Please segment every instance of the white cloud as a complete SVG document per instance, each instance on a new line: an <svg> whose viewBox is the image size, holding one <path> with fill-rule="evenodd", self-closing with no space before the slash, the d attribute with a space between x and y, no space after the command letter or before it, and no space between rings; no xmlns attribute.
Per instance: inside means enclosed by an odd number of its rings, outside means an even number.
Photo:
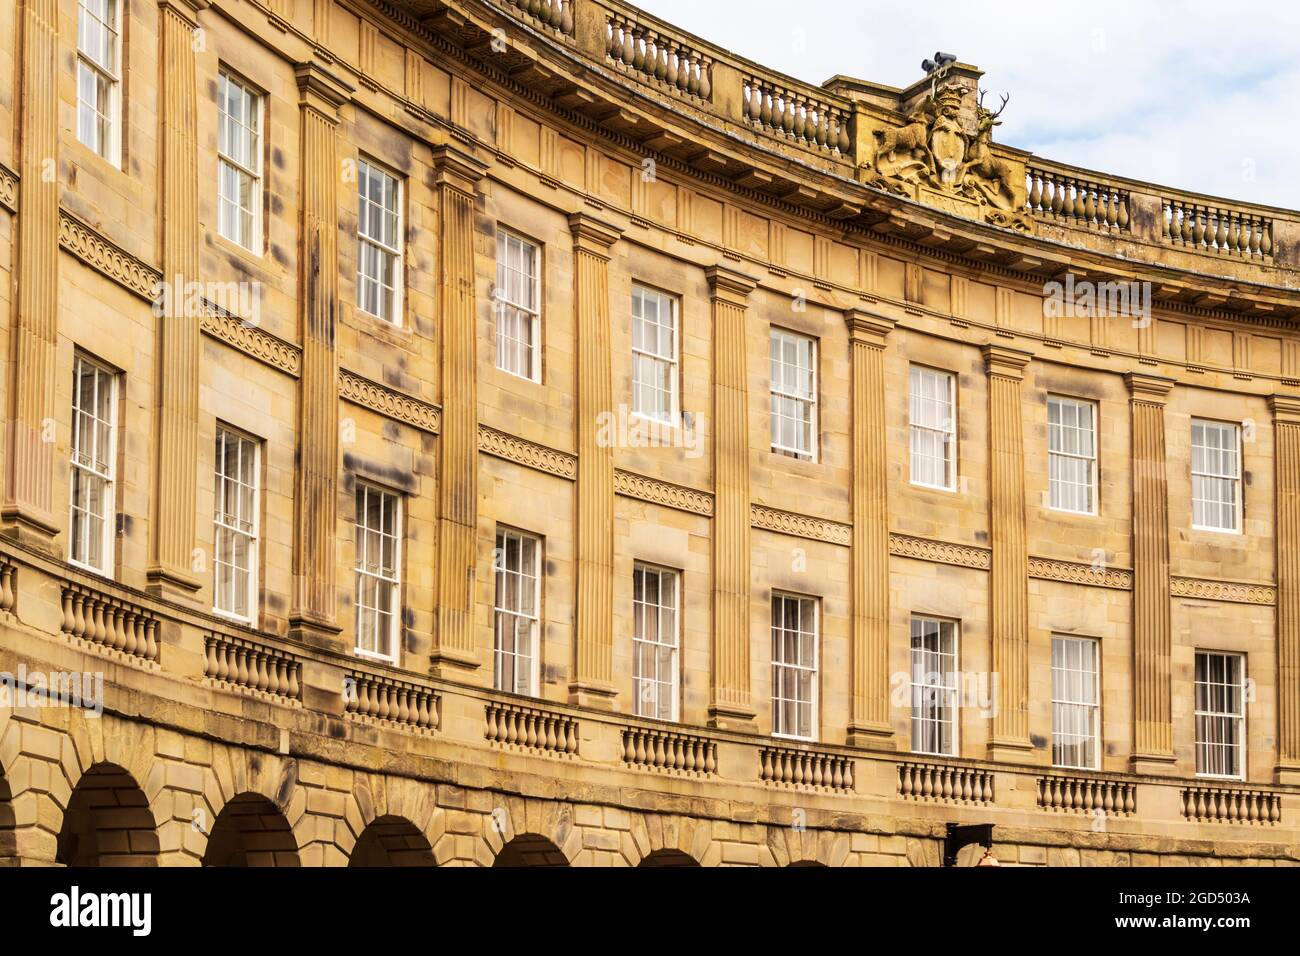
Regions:
<svg viewBox="0 0 1300 956"><path fill-rule="evenodd" d="M984 86L996 93L1009 92L1012 98L999 129L1000 141L1030 150L1045 158L1193 191L1296 209L1300 207L1300 5L1264 0L1111 0L983 3L936 0L905 4L840 0L747 0L743 3L690 0L634 0L642 9L750 60L815 84L839 73L900 87L922 77L920 61L941 49L985 70Z"/></svg>

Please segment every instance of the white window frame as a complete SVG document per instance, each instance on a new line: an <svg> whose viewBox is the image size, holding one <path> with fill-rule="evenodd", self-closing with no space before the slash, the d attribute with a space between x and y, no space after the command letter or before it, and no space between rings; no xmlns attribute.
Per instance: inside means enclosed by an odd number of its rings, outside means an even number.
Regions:
<svg viewBox="0 0 1300 956"><path fill-rule="evenodd" d="M77 63L75 79L76 93L76 134L79 142L117 168L121 167L121 124L122 22L123 0L95 0L77 0ZM95 53L85 48L87 25L101 29L110 34L108 55L111 62L103 63ZM96 92L106 88L106 112L101 111L98 104L91 104L82 98L82 76L90 77L96 83ZM95 118L96 137L101 140L98 145L82 138L82 112L89 110ZM106 11L107 18L88 8L88 3Z"/></svg>
<svg viewBox="0 0 1300 956"><path fill-rule="evenodd" d="M218 233L224 238L254 253L260 253L263 247L263 181L263 137L265 96L224 66L220 69L218 83ZM228 141L224 150L220 142L226 134L227 124L237 124L251 143L249 152L250 164L233 155ZM238 197L225 196L224 189L228 169L243 183L246 177L250 184L250 209L244 209ZM243 121L227 113L229 91L232 86L242 98L248 112ZM225 229L227 207L232 207L241 224L233 234ZM241 236L243 215L249 216L249 236Z"/></svg>
<svg viewBox="0 0 1300 956"><path fill-rule="evenodd" d="M771 451L777 454L809 462L816 462L818 451L818 434L819 344L816 338L772 325L769 338ZM780 442L781 422L794 422L796 432L807 438L807 448ZM787 345L794 349L796 361L792 363L787 360ZM806 378L806 390L799 389L799 380ZM806 357L809 364L805 369L800 360ZM798 416L789 413L797 410Z"/></svg>
<svg viewBox="0 0 1300 956"><path fill-rule="evenodd" d="M819 728L820 600L811 596L773 591L771 603L772 668L772 737L813 742L818 739ZM801 723L806 708L809 731L806 735L797 732L800 727L786 728L782 716L784 703L794 703L796 725ZM784 626L784 615L778 616L790 604L797 604L797 621L794 630ZM798 645L793 660L786 660L783 638L793 635ZM799 677L808 675L809 694L806 700L799 695ZM811 643L811 664L801 663L804 640ZM788 687L787 681L793 682L793 696L781 692ZM805 626L810 617L811 629Z"/></svg>
<svg viewBox="0 0 1300 956"><path fill-rule="evenodd" d="M542 283L541 278L542 246L510 230L497 228L497 275L494 299L496 314L495 342L497 368L528 381L541 382ZM508 344L513 351L523 352L527 368L522 370L506 359ZM506 332L506 325L511 324L527 324L527 342ZM517 294L512 294L512 288L531 289L532 306ZM531 272L517 268L512 263L524 263L531 266ZM512 275L521 282L511 283Z"/></svg>
<svg viewBox="0 0 1300 956"><path fill-rule="evenodd" d="M958 669L960 646L960 632L958 622L928 615L912 615L911 620L911 634L909 646L910 678L912 697L910 722L911 752L919 755L957 757L960 753L960 673ZM925 647L926 627L935 627L936 647ZM949 727L950 747L942 750L942 733L934 732L945 726ZM950 651L943 646L945 640L951 640ZM916 646L919 638L924 646ZM934 740L935 746L926 746Z"/></svg>
<svg viewBox="0 0 1300 956"><path fill-rule="evenodd" d="M1191 429L1192 526L1195 530L1229 534L1241 534L1243 514L1242 485L1242 438L1240 425L1236 423L1197 418L1193 418ZM1198 495L1198 480L1215 483L1231 482L1233 496L1232 505L1234 522L1231 527L1197 522L1198 503L1204 508L1212 506L1216 509L1223 508L1224 502L1220 499L1210 499ZM1197 443L1198 428L1206 436L1211 430L1221 434L1230 431L1232 438L1232 453L1235 464L1235 473L1215 471L1203 464L1201 468L1197 468L1198 449L1203 455L1217 454L1222 457L1224 446L1212 447Z"/></svg>
<svg viewBox="0 0 1300 956"><path fill-rule="evenodd" d="M540 697L540 623L542 538L511 528L501 526L497 528L494 553L494 630L493 685L495 689L528 697ZM526 594L531 594L531 609L524 606L522 600L512 607L502 601L508 574L517 578L516 594L521 598ZM514 679L510 687L503 686L505 658L512 658ZM507 649L502 641L506 624L513 624L515 640L511 648ZM512 545L517 546L518 567L509 567L509 559ZM519 651L519 636L521 626L528 643L526 652Z"/></svg>
<svg viewBox="0 0 1300 956"><path fill-rule="evenodd" d="M404 511L402 494L369 482L357 481L355 491L354 548L354 653L359 657L391 663L398 663L402 630L402 557ZM362 600L362 588L368 580L376 581L376 589L385 585L389 588L387 641L390 652L385 653L381 650L384 636L380 628L381 614L386 613L377 600L371 605ZM380 528L372 529L366 521L369 511L366 506L371 495L380 498ZM362 610L375 612L375 626L371 632L373 647L363 645ZM370 561L370 545L373 534L379 537L380 553L378 562ZM392 541L392 567L386 567L383 562L384 538ZM385 516L390 502L392 506L392 529L386 527Z"/></svg>
<svg viewBox="0 0 1300 956"><path fill-rule="evenodd" d="M1048 395L1049 505L1051 510L1080 515L1096 515L1098 510L1098 408L1095 402L1056 395ZM1087 470L1086 486L1063 475L1064 469L1081 462ZM1070 507L1067 502L1071 494L1077 495L1080 489L1086 490L1087 508ZM1080 423L1085 412L1089 417L1089 428L1084 428ZM1066 410L1073 410L1073 423L1066 421Z"/></svg>
<svg viewBox="0 0 1300 956"><path fill-rule="evenodd" d="M365 314L398 327L403 326L404 288L404 184L402 178L372 159L363 156L358 159L357 176L358 187L357 308ZM382 261L387 257L391 258L392 278L392 315L385 315L365 307L365 292L368 282L386 289L381 280L366 274L363 267L368 249ZM366 214L370 207L377 207L383 216L390 215L395 219L393 244L386 243L382 236L371 236L367 231L368 218ZM373 177L392 184L393 206L391 210L383 203L376 203L371 199L367 185Z"/></svg>
<svg viewBox="0 0 1300 956"><path fill-rule="evenodd" d="M956 376L948 371L914 363L909 366L909 474L911 485L950 492L957 488L957 413ZM918 477L919 457L928 462L942 462L946 481L942 483L934 483ZM943 455L941 459L933 455L918 456L918 441L921 437L942 443ZM925 394L927 384L936 384L945 383L946 397L935 394Z"/></svg>
<svg viewBox="0 0 1300 956"><path fill-rule="evenodd" d="M1247 747L1246 724L1247 719L1246 702L1247 691L1246 656L1240 653L1204 650L1195 651L1193 680L1194 684L1194 716L1195 765L1197 778L1232 780L1246 780ZM1219 763L1206 755L1205 748L1225 749L1230 753L1235 751L1238 770L1234 773L1219 772L1215 769L1205 769L1207 763ZM1226 668L1223 673L1224 680L1211 680L1210 665L1213 660L1233 661L1238 672L1236 682L1230 681ZM1235 733L1235 740L1210 740L1209 730L1213 722L1219 722L1221 729L1231 728ZM1238 712L1233 712L1229 707L1228 694L1235 689ZM1202 660L1206 661L1204 672L1206 679L1202 680ZM1215 700L1214 689L1219 689L1219 701Z"/></svg>
<svg viewBox="0 0 1300 956"><path fill-rule="evenodd" d="M676 722L679 718L681 603L681 575L678 571L636 562L633 571L633 682L635 714L639 717ZM650 599L648 585L653 578L656 585L657 599ZM654 670L652 675L646 675L644 656L650 657ZM665 657L668 680L664 681ZM669 587L672 593L664 597Z"/></svg>
<svg viewBox="0 0 1300 956"><path fill-rule="evenodd" d="M631 332L632 354L632 413L650 420L674 426L680 422L680 306L676 296L634 282L632 293L632 317ZM659 372L666 371L669 379L667 393L669 408L665 411L658 406L649 408L642 405L643 390L662 396L665 392L657 376L651 381L642 380L643 371L652 370ZM653 322L646 314L645 306L651 300L657 305ZM662 341L665 331L670 339L669 347L664 350ZM653 346L645 340L650 330L655 332ZM666 304L669 321L667 325L661 319Z"/></svg>
<svg viewBox="0 0 1300 956"><path fill-rule="evenodd" d="M260 473L261 442L244 433L218 422L215 443L214 484L213 610L214 614L254 626L259 612L258 602L259 584L261 482ZM246 542L248 567L245 599L247 614L241 614L235 609L221 606L224 588L221 578L223 535L233 539L243 538ZM246 455L251 456L251 484L245 484L238 475L228 476L223 474L225 460L224 449L232 441L237 443L240 464ZM224 485L227 480L233 481L237 489L245 487L251 492L248 514L236 513L222 507ZM238 508L242 512L242 498Z"/></svg>
<svg viewBox="0 0 1300 956"><path fill-rule="evenodd" d="M72 397L69 490L68 559L70 563L99 575L110 576L115 564L117 427L119 376L115 370L78 351L74 358ZM77 507L77 490L83 483L99 487L102 509L99 547L102 563L97 565L90 560L91 536L77 534L76 514L79 510L92 515L87 509ZM81 382L84 373L94 374L93 400L96 407L89 410L80 408ZM109 391L106 416L98 415L101 390L106 387ZM82 423L92 424L91 441L94 448L84 448L85 430Z"/></svg>
<svg viewBox="0 0 1300 956"><path fill-rule="evenodd" d="M1100 763L1100 640L1055 633L1052 637L1052 763L1055 768L1098 771ZM1064 759L1065 747L1085 741L1091 760L1072 764ZM1090 733L1079 730L1080 726L1092 728Z"/></svg>

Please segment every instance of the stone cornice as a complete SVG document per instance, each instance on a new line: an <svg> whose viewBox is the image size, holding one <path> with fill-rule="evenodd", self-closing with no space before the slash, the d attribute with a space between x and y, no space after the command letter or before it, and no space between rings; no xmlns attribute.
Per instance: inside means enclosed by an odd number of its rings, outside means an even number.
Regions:
<svg viewBox="0 0 1300 956"><path fill-rule="evenodd" d="M705 273L710 289L711 295L714 299L726 301L730 304L743 308L747 307L747 299L757 286L756 280L745 274L721 265L714 265L706 268Z"/></svg>
<svg viewBox="0 0 1300 956"><path fill-rule="evenodd" d="M343 399L381 415L431 434L438 434L441 426L441 412L437 406L373 381L342 367L339 372L340 395Z"/></svg>
<svg viewBox="0 0 1300 956"><path fill-rule="evenodd" d="M432 166L431 183L433 187L448 186L472 198L475 194L477 185L487 172L488 164L470 152L450 143L444 143L432 147Z"/></svg>
<svg viewBox="0 0 1300 956"><path fill-rule="evenodd" d="M618 241L622 234L622 229L580 211L568 215L568 222L575 250L608 260L610 248Z"/></svg>
<svg viewBox="0 0 1300 956"><path fill-rule="evenodd" d="M65 210L60 210L59 237L60 246L94 269L135 295L149 302L154 302L162 276L160 272L137 257L132 255L107 239L96 230Z"/></svg>
<svg viewBox="0 0 1300 956"><path fill-rule="evenodd" d="M158 0L159 8L163 11L170 11L194 28L198 28L198 14L210 7L210 0Z"/></svg>
<svg viewBox="0 0 1300 956"><path fill-rule="evenodd" d="M894 320L873 314L857 308L851 308L844 311L845 320L848 328L851 342L882 349L886 346L886 338L896 325Z"/></svg>
<svg viewBox="0 0 1300 956"><path fill-rule="evenodd" d="M1269 407L1273 414L1275 423L1293 425L1300 424L1300 396L1275 394L1268 399Z"/></svg>
<svg viewBox="0 0 1300 956"><path fill-rule="evenodd" d="M1139 401L1151 404L1164 405L1169 394L1177 383L1172 379L1140 373L1127 373L1124 378L1133 401Z"/></svg>
<svg viewBox="0 0 1300 956"><path fill-rule="evenodd" d="M994 344L982 346L981 350L985 363L986 370L989 375L1018 381L1022 379L1024 369L1033 358L1033 354Z"/></svg>
<svg viewBox="0 0 1300 956"><path fill-rule="evenodd" d="M480 452L569 480L575 480L577 473L577 456L551 448L502 432L481 423L478 428L478 447Z"/></svg>
<svg viewBox="0 0 1300 956"><path fill-rule="evenodd" d="M314 60L298 62L293 69L300 96L300 106L313 109L329 120L337 122L340 107L351 100L355 87L321 63Z"/></svg>

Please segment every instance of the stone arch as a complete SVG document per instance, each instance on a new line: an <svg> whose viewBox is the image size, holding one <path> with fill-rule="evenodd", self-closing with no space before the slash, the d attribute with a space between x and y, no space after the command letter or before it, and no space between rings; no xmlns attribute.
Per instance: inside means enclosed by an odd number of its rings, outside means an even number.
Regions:
<svg viewBox="0 0 1300 956"><path fill-rule="evenodd" d="M501 862L501 855L518 837L530 838L520 843L506 860L514 859L517 853L524 852L525 844L540 838L560 853L545 865L565 866L577 864L582 848L582 831L574 823L575 809L572 804L510 795L495 794L496 805L486 809L481 826L481 841L475 852L475 864L486 866L533 865L529 863ZM534 846L533 851L550 852L543 847ZM536 853L529 851L529 859L537 859Z"/></svg>
<svg viewBox="0 0 1300 956"><path fill-rule="evenodd" d="M665 865L686 866L694 865L707 866L717 865L721 857L721 847L713 841L711 821L669 814L636 813L631 816L629 829L620 835L620 851L628 866L661 866ZM654 856L656 862L645 862ZM682 857L692 862L683 862Z"/></svg>
<svg viewBox="0 0 1300 956"><path fill-rule="evenodd" d="M537 834L525 833L514 837L506 843L496 855L493 867L569 867L569 861L560 848L548 838Z"/></svg>
<svg viewBox="0 0 1300 956"><path fill-rule="evenodd" d="M12 800L12 794L3 767L0 767L0 868L17 859L18 855L16 833L16 820Z"/></svg>
<svg viewBox="0 0 1300 956"><path fill-rule="evenodd" d="M355 776L352 790L347 796L344 817L345 824L336 840L348 857L348 865L474 865L474 850L466 860L458 857L466 853L464 836L457 844L456 834L447 833L446 813L437 802L438 785L409 778L360 773ZM354 858L368 830L378 824L386 838L396 835L390 828L394 819L410 825L402 834L408 849L428 849L431 859L408 863L354 863ZM367 848L361 847L364 853L372 852ZM475 849L480 841L473 840Z"/></svg>
<svg viewBox="0 0 1300 956"><path fill-rule="evenodd" d="M427 838L410 820L394 815L386 815L375 819L367 825L353 846L348 865L352 867L423 867L436 865L432 848Z"/></svg>
<svg viewBox="0 0 1300 956"><path fill-rule="evenodd" d="M768 853L762 856L762 863L783 867L839 867L845 865L850 852L851 843L849 834L830 831L799 829L792 827L774 827L768 826L766 846Z"/></svg>
<svg viewBox="0 0 1300 956"><path fill-rule="evenodd" d="M124 768L114 763L102 762L93 765L80 776L67 804L58 836L55 862L69 866L157 866L160 848L158 834L149 801L134 777Z"/></svg>
<svg viewBox="0 0 1300 956"><path fill-rule="evenodd" d="M641 859L637 867L646 868L693 867L699 867L700 863L684 851L673 848L666 848L653 851Z"/></svg>
<svg viewBox="0 0 1300 956"><path fill-rule="evenodd" d="M285 814L271 800L257 793L243 792L227 801L214 821L202 860L204 866L296 867L301 865L296 838Z"/></svg>

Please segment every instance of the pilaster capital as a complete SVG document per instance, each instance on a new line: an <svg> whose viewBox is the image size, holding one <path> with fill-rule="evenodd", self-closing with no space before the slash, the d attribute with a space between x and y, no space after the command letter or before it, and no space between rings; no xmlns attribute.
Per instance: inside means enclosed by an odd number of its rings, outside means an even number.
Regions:
<svg viewBox="0 0 1300 956"><path fill-rule="evenodd" d="M1022 381L1025 368L1033 358L1033 354L999 345L992 344L984 346L981 350L984 359L987 375Z"/></svg>
<svg viewBox="0 0 1300 956"><path fill-rule="evenodd" d="M610 248L621 238L622 229L580 211L572 213L568 216L569 228L573 238L575 252L582 252L608 260Z"/></svg>
<svg viewBox="0 0 1300 956"><path fill-rule="evenodd" d="M300 95L300 107L313 109L328 119L337 122L339 108L351 100L355 87L329 70L322 64L314 60L297 62L294 69L295 77Z"/></svg>
<svg viewBox="0 0 1300 956"><path fill-rule="evenodd" d="M1132 400L1149 404L1155 404L1164 405L1176 382L1168 378L1138 373L1127 373L1124 378Z"/></svg>
<svg viewBox="0 0 1300 956"><path fill-rule="evenodd" d="M487 163L462 148L449 143L436 145L432 149L432 184L435 188L445 186L456 190L470 197L475 195L477 184L486 174L488 168Z"/></svg>
<svg viewBox="0 0 1300 956"><path fill-rule="evenodd" d="M1275 423L1293 425L1300 425L1300 396L1281 395L1275 394L1268 398L1269 407L1273 414Z"/></svg>
<svg viewBox="0 0 1300 956"><path fill-rule="evenodd" d="M880 349L885 347L887 337L897 324L891 319L871 314L856 308L845 309L844 315L851 343L864 345Z"/></svg>
<svg viewBox="0 0 1300 956"><path fill-rule="evenodd" d="M723 301L742 309L747 307L749 294L757 287L757 281L745 274L720 265L715 265L706 268L706 277L710 287L711 297L716 301Z"/></svg>
<svg viewBox="0 0 1300 956"><path fill-rule="evenodd" d="M194 29L198 29L198 14L210 6L210 0L158 0L160 10L165 12L170 11L186 22Z"/></svg>

